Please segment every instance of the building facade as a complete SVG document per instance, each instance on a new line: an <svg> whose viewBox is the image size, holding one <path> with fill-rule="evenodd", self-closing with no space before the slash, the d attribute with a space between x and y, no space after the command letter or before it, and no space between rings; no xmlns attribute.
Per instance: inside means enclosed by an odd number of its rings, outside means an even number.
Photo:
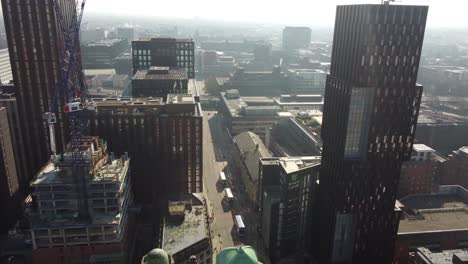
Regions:
<svg viewBox="0 0 468 264"><path fill-rule="evenodd" d="M315 228L313 252L318 261L328 263L391 263L397 230L400 211L395 208L397 189L402 163L410 160L422 91L422 86L416 84L417 75L428 10L427 6L385 5L359 5L337 6L331 66L330 73L327 78L321 136L323 141L322 164L320 174L320 184Z"/></svg>
<svg viewBox="0 0 468 264"><path fill-rule="evenodd" d="M14 223L15 223L16 219L20 212L20 198L21 200L19 180L16 169L16 165L14 152L8 119L7 108L3 107L0 107L0 211L4 213L0 221L0 234L5 234Z"/></svg>
<svg viewBox="0 0 468 264"><path fill-rule="evenodd" d="M294 157L264 158L260 159L259 166L258 203L260 207L260 214L261 238L266 248L266 252L273 264L277 263L281 258L301 256L308 247L311 228L311 218L314 217L312 210L318 184L318 178L320 163L320 156L313 156L311 157Z"/></svg>
<svg viewBox="0 0 468 264"><path fill-rule="evenodd" d="M60 71L62 43L62 37L56 17L53 3L57 2L64 15L65 23L71 23L75 13L75 1L69 0L54 1L50 0L43 1L39 4L31 1L13 0L1 0L2 8L8 42L13 78L15 82L16 94L19 116L18 124L22 133L22 137L18 138L19 148L26 158L24 163L26 175L33 176L46 162L50 156L48 133L47 127L43 119L43 113L50 111L50 106ZM63 126L60 126L61 122L57 122L55 129L56 135L56 142L58 151L62 150L65 142ZM57 118L61 119L60 112Z"/></svg>
<svg viewBox="0 0 468 264"><path fill-rule="evenodd" d="M113 39L109 40L94 41L89 43L81 47L82 56L83 64L83 68L88 69L105 69L112 68L113 66L114 59L120 55L128 49L128 44L126 39Z"/></svg>
<svg viewBox="0 0 468 264"><path fill-rule="evenodd" d="M194 43L192 39L159 38L154 38L150 39L132 41L133 63L133 71L134 75L138 70L145 70L152 66L173 67L181 67L186 69L189 79L195 78L195 72L194 68L195 64L194 60L195 56Z"/></svg>
<svg viewBox="0 0 468 264"><path fill-rule="evenodd" d="M399 198L414 194L429 194L437 190L439 182L438 176L440 164L442 163L443 159L438 160L439 157L435 154L435 150L423 144L414 144L411 160L403 163L399 182L397 198Z"/></svg>
<svg viewBox="0 0 468 264"><path fill-rule="evenodd" d="M13 76L11 66L10 58L8 49L1 49L0 52L0 79L1 83L8 83L13 80Z"/></svg>
<svg viewBox="0 0 468 264"><path fill-rule="evenodd" d="M136 200L141 203L152 203L156 199L164 198L168 195L178 196L178 194L203 192L203 184L202 172L203 164L203 145L202 112L199 103L196 103L191 95L168 95L167 101L160 98L144 98L138 99L126 98L104 99L95 99L98 111L89 113L86 117L89 121L90 134L106 136L109 148L113 152L120 154L127 152L134 160L132 169L136 176L132 178Z"/></svg>
<svg viewBox="0 0 468 264"><path fill-rule="evenodd" d="M118 159L108 154L106 143L96 137L81 137L80 144L81 165L76 167L74 154L69 150L56 156L41 169L31 184L32 192L32 202L27 205L26 211L30 221L34 263L70 263L78 259L83 263L94 263L98 260L106 260L110 263L124 263L128 256L129 240L132 236L130 230L133 221L128 209L133 205L133 198L130 175L130 161L127 154Z"/></svg>
<svg viewBox="0 0 468 264"><path fill-rule="evenodd" d="M324 94L326 78L327 73L325 71L314 69L288 69L287 74L291 83L290 84L290 94L318 94L322 95Z"/></svg>
<svg viewBox="0 0 468 264"><path fill-rule="evenodd" d="M440 169L440 184L445 185L460 185L463 187L468 189L468 147L464 147L452 152L445 161L441 164Z"/></svg>

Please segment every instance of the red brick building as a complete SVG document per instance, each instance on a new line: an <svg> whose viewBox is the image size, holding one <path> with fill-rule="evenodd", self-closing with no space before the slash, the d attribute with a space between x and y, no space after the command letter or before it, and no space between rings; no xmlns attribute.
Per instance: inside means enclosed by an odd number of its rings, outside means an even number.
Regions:
<svg viewBox="0 0 468 264"><path fill-rule="evenodd" d="M467 189L468 189L468 147L462 147L452 153L442 165L440 171L440 185L460 185Z"/></svg>
<svg viewBox="0 0 468 264"><path fill-rule="evenodd" d="M400 178L398 193L398 197L404 197L413 194L428 194L434 191L437 186L437 175L438 163L436 159L435 150L423 144L414 144L411 160L403 163Z"/></svg>

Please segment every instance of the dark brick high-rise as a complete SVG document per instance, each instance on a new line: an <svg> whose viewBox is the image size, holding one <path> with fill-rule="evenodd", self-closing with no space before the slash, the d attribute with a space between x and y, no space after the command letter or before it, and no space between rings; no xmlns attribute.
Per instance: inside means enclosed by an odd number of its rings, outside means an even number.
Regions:
<svg viewBox="0 0 468 264"><path fill-rule="evenodd" d="M48 159L50 154L47 128L42 116L44 112L50 111L50 105L56 85L60 68L60 58L63 47L62 35L58 29L53 0L1 0L11 62L11 66L16 89L16 94L19 116L18 125L23 134L18 140L20 151L26 156L26 161L21 161L25 167L25 178L32 178ZM64 10L64 19L70 23L75 13L75 0L59 0L60 8ZM57 149L61 152L64 140L63 126L57 125L56 130ZM28 183L21 182L23 189Z"/></svg>
<svg viewBox="0 0 468 264"><path fill-rule="evenodd" d="M395 208L397 190L402 163L410 159L423 87L416 83L428 9L426 6L380 5L351 5L337 7L330 74L327 76L322 133L323 141L323 149L317 212L314 226L316 230L313 236L313 253L320 263L391 263L395 237L398 227L398 212Z"/></svg>

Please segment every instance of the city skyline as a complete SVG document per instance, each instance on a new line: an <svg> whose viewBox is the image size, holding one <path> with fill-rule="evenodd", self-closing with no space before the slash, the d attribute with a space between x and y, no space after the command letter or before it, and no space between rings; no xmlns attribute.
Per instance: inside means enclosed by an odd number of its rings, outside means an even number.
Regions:
<svg viewBox="0 0 468 264"><path fill-rule="evenodd" d="M337 0L317 2L309 2L302 0L295 0L289 1L287 6L276 4L262 0L258 1L250 1L242 0L233 5L221 4L213 0L207 0L185 3L183 9L178 8L180 2L171 2L153 3L143 0L132 1L132 5L126 5L124 0L102 0L98 1L87 1L85 20L87 15L97 14L127 15L131 16L138 15L139 17L200 19L228 21L251 22L297 26L301 25L308 26L333 26L334 18L337 5L362 4L380 4L381 0ZM428 28L451 27L459 28L468 26L468 20L464 19L464 12L468 7L468 2L461 0L438 1L434 0L406 0L390 4L401 5L428 5L431 9L428 15ZM289 11L293 15L287 16L283 15ZM257 12L263 8L269 12ZM112 7L112 12L108 11L111 3ZM222 12L229 8L230 12ZM306 7L297 9L298 6Z"/></svg>

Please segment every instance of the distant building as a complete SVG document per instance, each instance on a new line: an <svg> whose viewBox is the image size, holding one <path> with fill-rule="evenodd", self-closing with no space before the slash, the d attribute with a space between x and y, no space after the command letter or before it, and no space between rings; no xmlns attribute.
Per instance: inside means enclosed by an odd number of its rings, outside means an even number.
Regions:
<svg viewBox="0 0 468 264"><path fill-rule="evenodd" d="M395 244L394 263L408 263L409 253L415 252L418 247L425 247L440 251L467 247L468 235L468 191L460 186L449 185L440 186L438 192L431 194L419 194L407 196L399 201L403 204L402 209L401 219L399 223L398 233Z"/></svg>
<svg viewBox="0 0 468 264"><path fill-rule="evenodd" d="M136 72L132 80L132 96L137 97L161 97L166 98L166 94L186 94L188 91L188 75L185 68L177 67L150 66L148 70L140 70Z"/></svg>
<svg viewBox="0 0 468 264"><path fill-rule="evenodd" d="M245 187L249 205L253 208L257 208L257 195L259 180L259 161L263 158L270 158L272 156L258 135L251 132L243 132L234 137L235 146L233 153L233 157L238 167L241 171L241 177Z"/></svg>
<svg viewBox="0 0 468 264"><path fill-rule="evenodd" d="M122 74L133 75L133 71L132 69L133 65L132 58L132 54L129 52L125 52L114 58L112 66L116 71L117 74Z"/></svg>
<svg viewBox="0 0 468 264"><path fill-rule="evenodd" d="M185 68L189 79L195 78L195 72L194 68L195 64L194 58L195 54L194 47L194 43L192 39L159 38L152 38L150 39L142 39L132 42L133 62L133 71L134 75L138 70L145 70L152 66L173 67L178 67Z"/></svg>
<svg viewBox="0 0 468 264"><path fill-rule="evenodd" d="M81 50L82 54L83 67L86 69L99 69L112 68L114 59L128 49L128 45L126 39L112 39L110 40L94 41L82 46Z"/></svg>
<svg viewBox="0 0 468 264"><path fill-rule="evenodd" d="M420 247L411 255L410 260L411 263L420 264L464 264L468 263L468 249L441 250L432 250L425 247Z"/></svg>
<svg viewBox="0 0 468 264"><path fill-rule="evenodd" d="M274 124L280 118L277 112L281 112L281 108L274 102L273 98L257 96L259 97L240 96L238 90L232 89L234 90L226 90L226 92L221 92L220 112L224 117L227 127L232 136L235 136L242 132L250 131L258 135L263 139L265 138L265 133L266 129Z"/></svg>
<svg viewBox="0 0 468 264"><path fill-rule="evenodd" d="M81 45L85 45L92 42L100 41L105 40L106 36L105 35L105 30L102 28L97 28L95 29L81 29L80 34L80 39Z"/></svg>
<svg viewBox="0 0 468 264"><path fill-rule="evenodd" d="M135 28L131 27L121 27L117 28L117 34L119 38L126 39L128 43L128 45L131 45L131 42L135 40Z"/></svg>
<svg viewBox="0 0 468 264"><path fill-rule="evenodd" d="M463 147L452 152L447 158L441 165L440 172L440 184L445 185L460 185L468 190L468 147Z"/></svg>
<svg viewBox="0 0 468 264"><path fill-rule="evenodd" d="M280 67L276 66L272 71L252 72L246 71L242 68L238 68L235 73L231 75L225 86L229 89L238 89L241 96L279 96L282 94L289 94L288 78L286 74L282 72Z"/></svg>
<svg viewBox="0 0 468 264"><path fill-rule="evenodd" d="M282 118L266 130L265 144L275 157L306 156L317 156L321 154L322 141L318 135L310 130L293 117Z"/></svg>
<svg viewBox="0 0 468 264"><path fill-rule="evenodd" d="M284 94L279 97L279 99L274 99L278 106L280 106L282 110L286 111L293 110L300 111L317 110L322 111L323 105L323 95L312 95L300 94L286 95Z"/></svg>
<svg viewBox="0 0 468 264"><path fill-rule="evenodd" d="M311 29L307 27L285 27L283 30L282 40L283 50L287 50L306 49L308 48L311 42Z"/></svg>
<svg viewBox="0 0 468 264"><path fill-rule="evenodd" d="M254 59L256 62L260 62L268 64L271 64L272 60L272 45L269 43L256 43L254 49L253 54L254 52Z"/></svg>
<svg viewBox="0 0 468 264"><path fill-rule="evenodd" d="M108 154L106 143L96 137L82 137L80 141L80 147L83 163L77 168L73 163L74 155L69 149L48 162L38 173L31 184L32 192L32 203L28 204L26 212L30 221L34 263L69 263L73 260L79 259L89 263L94 263L102 261L118 263L127 261L132 235L133 218L130 214L129 208L133 203L133 197L130 176L130 161L128 157L115 158Z"/></svg>
<svg viewBox="0 0 468 264"><path fill-rule="evenodd" d="M461 115L449 114L441 111L421 110L418 119L416 134L416 139L417 143L422 143L436 150L441 153L447 154L454 150L464 146L468 146L468 137L464 136L468 134L468 117Z"/></svg>
<svg viewBox="0 0 468 264"><path fill-rule="evenodd" d="M420 72L420 76L418 76L418 80L425 86L430 94L435 95L467 96L468 96L468 91L466 88L468 85L468 68L464 67L449 66L429 65L421 66Z"/></svg>
<svg viewBox="0 0 468 264"><path fill-rule="evenodd" d="M16 164L9 124L7 108L3 107L0 107L0 212L3 212L0 221L0 234L3 234L7 232L17 220L17 218L20 213L20 201L22 196L20 193L20 188L18 176L16 168Z"/></svg>
<svg viewBox="0 0 468 264"><path fill-rule="evenodd" d="M172 256L175 264L190 264L189 260L194 256L199 264L212 264L211 240L209 237L211 233L208 226L208 215L205 201L202 193L196 193L183 197L182 200L168 202L168 212L165 218L163 230L163 238L162 247L166 252Z"/></svg>
<svg viewBox="0 0 468 264"><path fill-rule="evenodd" d="M402 166L398 188L398 197L404 197L408 195L419 194L429 194L437 190L439 182L438 179L439 166L444 159L435 154L435 150L423 144L414 144L411 160L403 163Z"/></svg>
<svg viewBox="0 0 468 264"><path fill-rule="evenodd" d="M238 247L228 247L223 249L216 257L216 263L221 264L262 264L258 259L255 250L250 246L242 246Z"/></svg>
<svg viewBox="0 0 468 264"><path fill-rule="evenodd" d="M318 94L323 95L325 90L326 72L321 70L315 69L288 69L287 74L289 78L290 82L290 94Z"/></svg>
<svg viewBox="0 0 468 264"><path fill-rule="evenodd" d="M9 53L8 49L1 49L0 52L0 79L1 83L8 83L13 80L13 75L12 73L10 60Z"/></svg>
<svg viewBox="0 0 468 264"><path fill-rule="evenodd" d="M191 95L184 94L168 95L166 101L161 98L113 98L93 99L99 110L82 117L90 121L89 129L91 134L107 137L109 149L117 154L122 154L127 151L133 159L132 168L134 175L132 179L135 192L135 197L138 202L150 204L181 194L203 192L203 135L202 112L200 106Z"/></svg>
<svg viewBox="0 0 468 264"><path fill-rule="evenodd" d="M311 218L315 217L312 211L312 206L315 201L316 191L318 187L318 180L320 164L320 156L313 156L311 157L294 157L264 158L260 159L259 180L258 203L260 207L260 219L259 223L261 231L261 238L265 246L267 255L273 263L277 263L281 258L300 256L308 249L311 227Z"/></svg>

